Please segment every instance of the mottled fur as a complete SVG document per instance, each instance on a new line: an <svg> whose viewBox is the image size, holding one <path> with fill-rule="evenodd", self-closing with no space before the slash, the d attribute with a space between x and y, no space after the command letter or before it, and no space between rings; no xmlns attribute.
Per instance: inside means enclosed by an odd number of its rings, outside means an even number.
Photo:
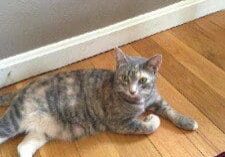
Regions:
<svg viewBox="0 0 225 157"><path fill-rule="evenodd" d="M197 122L178 113L167 104L158 93L155 85L157 72L161 62L161 56L158 55L148 59L126 56L120 49L116 49L116 53L117 67L116 71L104 70L79 70L67 73L56 74L56 75L42 78L30 84L20 91L15 94L6 113L0 120L0 141L1 143L18 134L24 132L28 134L23 141L18 147L18 152L21 157L31 157L35 151L49 140L55 138L69 140L81 138L79 137L90 135L94 133L107 130L118 133L129 134L148 134L153 132L159 127L160 123L159 117L153 114L149 115L143 120L138 117L147 110L151 110L160 115L172 121L177 126L187 130L195 130L197 127ZM9 100L10 96L1 96L0 100L4 101Z"/></svg>

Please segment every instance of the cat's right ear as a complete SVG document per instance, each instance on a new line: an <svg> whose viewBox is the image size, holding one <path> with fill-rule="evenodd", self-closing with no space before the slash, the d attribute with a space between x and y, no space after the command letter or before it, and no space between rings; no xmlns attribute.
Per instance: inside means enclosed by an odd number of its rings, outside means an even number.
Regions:
<svg viewBox="0 0 225 157"><path fill-rule="evenodd" d="M127 57L126 56L120 48L117 47L113 50L115 50L115 54L116 60L117 68L122 65L127 63Z"/></svg>

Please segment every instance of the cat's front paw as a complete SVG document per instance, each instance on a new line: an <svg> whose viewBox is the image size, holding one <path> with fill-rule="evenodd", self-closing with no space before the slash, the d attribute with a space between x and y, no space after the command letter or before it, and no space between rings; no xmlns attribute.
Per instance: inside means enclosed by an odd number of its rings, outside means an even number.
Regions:
<svg viewBox="0 0 225 157"><path fill-rule="evenodd" d="M153 114L149 114L151 115L146 116L143 122L146 126L148 128L148 132L146 133L151 133L155 131L160 125L160 120L158 116Z"/></svg>
<svg viewBox="0 0 225 157"><path fill-rule="evenodd" d="M178 127L182 128L186 130L192 131L198 129L198 123L196 121L191 118L187 117L183 117L179 119Z"/></svg>

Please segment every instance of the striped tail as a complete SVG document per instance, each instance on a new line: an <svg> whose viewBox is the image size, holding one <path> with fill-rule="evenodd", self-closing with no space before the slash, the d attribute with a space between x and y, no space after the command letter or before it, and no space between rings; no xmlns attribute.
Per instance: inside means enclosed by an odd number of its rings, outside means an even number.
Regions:
<svg viewBox="0 0 225 157"><path fill-rule="evenodd" d="M15 103L12 103L9 107L6 112L0 119L0 144L2 143L8 139L20 133L21 131L20 127L21 119L21 111L20 106Z"/></svg>

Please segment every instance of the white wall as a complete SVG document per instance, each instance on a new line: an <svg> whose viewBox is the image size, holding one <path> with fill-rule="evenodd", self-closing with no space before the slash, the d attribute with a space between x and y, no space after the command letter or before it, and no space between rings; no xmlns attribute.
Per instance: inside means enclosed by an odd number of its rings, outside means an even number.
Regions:
<svg viewBox="0 0 225 157"><path fill-rule="evenodd" d="M6 58L36 48L68 38L102 27L145 13L181 0L0 0L0 59Z"/></svg>

